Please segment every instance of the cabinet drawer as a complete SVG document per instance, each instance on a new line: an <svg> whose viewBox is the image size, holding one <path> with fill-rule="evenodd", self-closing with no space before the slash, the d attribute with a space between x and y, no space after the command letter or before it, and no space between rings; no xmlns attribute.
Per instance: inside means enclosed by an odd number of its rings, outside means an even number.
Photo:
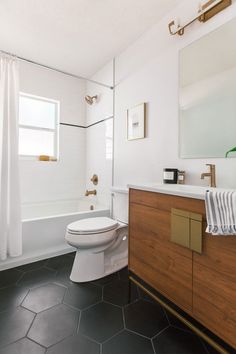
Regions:
<svg viewBox="0 0 236 354"><path fill-rule="evenodd" d="M174 208L186 210L189 212L196 213L204 215L205 213L204 201L190 198L182 197L160 193L148 192L134 189L130 189L129 196L129 202L132 203L144 205L154 208L169 212L171 211L171 208Z"/></svg>
<svg viewBox="0 0 236 354"><path fill-rule="evenodd" d="M130 209L129 232L129 268L138 276L143 279L160 292L181 307L191 311L192 307L192 252L189 250L170 242L170 213L145 206L132 204Z"/></svg>

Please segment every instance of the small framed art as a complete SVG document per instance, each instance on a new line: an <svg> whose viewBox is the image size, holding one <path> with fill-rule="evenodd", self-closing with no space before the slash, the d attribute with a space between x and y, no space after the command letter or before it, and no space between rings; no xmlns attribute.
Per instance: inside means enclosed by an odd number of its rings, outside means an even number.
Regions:
<svg viewBox="0 0 236 354"><path fill-rule="evenodd" d="M143 103L128 109L127 112L127 139L129 140L133 140L145 138L146 114L146 103Z"/></svg>

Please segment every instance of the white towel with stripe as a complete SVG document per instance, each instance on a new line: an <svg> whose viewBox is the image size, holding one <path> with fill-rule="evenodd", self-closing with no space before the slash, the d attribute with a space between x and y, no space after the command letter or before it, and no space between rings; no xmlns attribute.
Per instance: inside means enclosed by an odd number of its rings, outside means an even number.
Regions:
<svg viewBox="0 0 236 354"><path fill-rule="evenodd" d="M216 191L210 190L206 192L205 201L207 221L207 225L206 232L215 235L236 235L236 191L232 190L220 190Z"/></svg>

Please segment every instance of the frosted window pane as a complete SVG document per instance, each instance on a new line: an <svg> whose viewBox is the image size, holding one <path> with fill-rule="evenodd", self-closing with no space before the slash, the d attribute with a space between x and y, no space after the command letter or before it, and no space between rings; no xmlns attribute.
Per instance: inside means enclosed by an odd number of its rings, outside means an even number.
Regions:
<svg viewBox="0 0 236 354"><path fill-rule="evenodd" d="M54 132L50 132L46 131L29 129L19 128L19 154L22 155L36 156L43 155L54 156Z"/></svg>
<svg viewBox="0 0 236 354"><path fill-rule="evenodd" d="M46 128L53 129L55 128L56 110L56 103L40 100L33 98L24 96L20 96L19 103L19 123L23 125L27 125Z"/></svg>

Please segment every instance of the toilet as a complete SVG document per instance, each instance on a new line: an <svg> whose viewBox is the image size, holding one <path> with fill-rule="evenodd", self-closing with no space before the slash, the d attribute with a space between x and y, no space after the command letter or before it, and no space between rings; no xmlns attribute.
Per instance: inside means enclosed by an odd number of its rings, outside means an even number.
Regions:
<svg viewBox="0 0 236 354"><path fill-rule="evenodd" d="M128 190L121 188L112 188L113 206L113 218L107 217L96 217L79 220L68 225L65 238L68 244L69 244L77 249L70 277L73 282L85 282L95 280L104 277L117 271L127 266L128 262Z"/></svg>

